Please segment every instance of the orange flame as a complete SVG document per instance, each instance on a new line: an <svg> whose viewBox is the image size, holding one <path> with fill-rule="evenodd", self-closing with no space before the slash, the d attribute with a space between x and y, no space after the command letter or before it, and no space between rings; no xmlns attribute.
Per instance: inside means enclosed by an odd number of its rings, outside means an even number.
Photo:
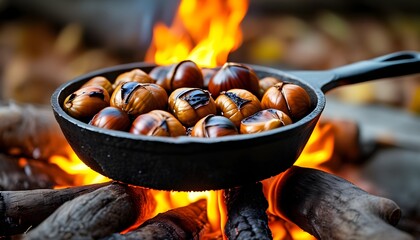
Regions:
<svg viewBox="0 0 420 240"><path fill-rule="evenodd" d="M166 65L179 62L187 59L196 62L199 66L208 67L214 67L224 64L227 60L229 53L239 47L242 42L242 33L239 26L246 13L248 6L248 1L222 0L210 1L212 0L184 0L180 3L178 12L170 28L159 22L154 28L152 43L146 55L146 61L154 62L160 65Z"/></svg>

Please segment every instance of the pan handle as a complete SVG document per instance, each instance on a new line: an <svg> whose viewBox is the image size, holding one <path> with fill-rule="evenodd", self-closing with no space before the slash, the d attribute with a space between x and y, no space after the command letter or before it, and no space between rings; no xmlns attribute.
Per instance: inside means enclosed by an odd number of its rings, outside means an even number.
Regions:
<svg viewBox="0 0 420 240"><path fill-rule="evenodd" d="M339 86L358 83L377 79L401 76L417 73L420 73L420 53L413 51L400 51L368 60L361 61L324 71L298 71L291 73L305 80L313 86L321 89L324 93L334 88Z"/></svg>

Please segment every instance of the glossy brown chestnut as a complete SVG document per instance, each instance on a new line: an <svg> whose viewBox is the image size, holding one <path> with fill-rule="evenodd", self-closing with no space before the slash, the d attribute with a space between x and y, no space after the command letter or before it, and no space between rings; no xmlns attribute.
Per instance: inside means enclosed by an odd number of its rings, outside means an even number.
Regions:
<svg viewBox="0 0 420 240"><path fill-rule="evenodd" d="M211 114L203 118L198 121L194 126L191 132L191 137L203 137L208 138L225 136L230 135L235 135L239 133L238 130L232 121L225 117Z"/></svg>
<svg viewBox="0 0 420 240"><path fill-rule="evenodd" d="M89 119L102 109L108 106L110 102L110 98L108 92L104 88L96 86L88 86L79 89L73 93L68 96L65 100L63 105L63 109L71 116L77 119L84 121L87 119Z"/></svg>
<svg viewBox="0 0 420 240"><path fill-rule="evenodd" d="M227 62L223 66L210 80L209 84L208 89L215 99L222 91L226 91L237 88L240 89L244 89L249 91L258 97L259 97L259 79L253 69L245 65L237 63Z"/></svg>
<svg viewBox="0 0 420 240"><path fill-rule="evenodd" d="M141 135L171 137L184 136L186 135L186 131L184 127L174 116L167 112L162 110L154 110L147 113L139 115L133 122L132 127L131 125L130 133Z"/></svg>
<svg viewBox="0 0 420 240"><path fill-rule="evenodd" d="M273 108L278 109L282 111L288 115L293 121L297 121L303 117L308 114L311 109L311 103L310 98L308 94L303 88L296 84L288 83L281 82L268 89L262 98L261 103L263 109Z"/></svg>
<svg viewBox="0 0 420 240"><path fill-rule="evenodd" d="M105 108L104 108L95 115L89 123L89 124L102 128L115 130L126 131L130 128L131 122L127 113L120 109L115 107L110 106Z"/></svg>
<svg viewBox="0 0 420 240"><path fill-rule="evenodd" d="M258 98L250 92L246 90L242 89L232 89L222 93L217 97L215 101L218 111L222 115L230 120L238 127L240 126L241 120L261 110L261 104Z"/></svg>
<svg viewBox="0 0 420 240"><path fill-rule="evenodd" d="M122 73L123 74L118 75L114 82L113 87L113 89L116 89L118 85L124 82L129 82L148 83L155 83L155 80L152 78L145 72L140 69L137 69L137 68L130 71Z"/></svg>
<svg viewBox="0 0 420 240"><path fill-rule="evenodd" d="M240 130L240 134L248 134L260 132L269 130L291 124L292 120L283 112L279 110L275 109L266 109L258 112L246 118L241 121Z"/></svg>
<svg viewBox="0 0 420 240"><path fill-rule="evenodd" d="M113 91L112 83L106 78L102 76L96 76L91 79L84 84L83 84L81 88L88 86L99 86L105 89L108 93L109 93L110 97Z"/></svg>
<svg viewBox="0 0 420 240"><path fill-rule="evenodd" d="M163 88L166 80L166 77L168 73L171 68L171 65L167 65L169 66L159 66L155 67L150 71L149 76L156 81L154 82Z"/></svg>
<svg viewBox="0 0 420 240"><path fill-rule="evenodd" d="M273 77L265 77L261 79L260 79L259 83L260 89L260 96L263 96L264 94L268 89L276 84L281 82L281 80L277 78Z"/></svg>
<svg viewBox="0 0 420 240"><path fill-rule="evenodd" d="M210 114L216 114L217 111L215 102L208 91L198 88L179 88L172 92L168 99L169 105L169 110L184 126L189 127L193 126L202 118Z"/></svg>
<svg viewBox="0 0 420 240"><path fill-rule="evenodd" d="M121 109L129 114L129 116L134 118L141 114L146 113L152 110L161 110L166 109L168 98L166 91L163 88L156 84L150 83L124 82L117 86L112 95L110 101L110 105Z"/></svg>
<svg viewBox="0 0 420 240"><path fill-rule="evenodd" d="M166 92L171 92L176 89L184 87L197 88L203 88L204 84L203 80L203 76L200 68L193 61L189 60L185 60L175 64L171 65L171 67L167 74L163 87L168 91Z"/></svg>

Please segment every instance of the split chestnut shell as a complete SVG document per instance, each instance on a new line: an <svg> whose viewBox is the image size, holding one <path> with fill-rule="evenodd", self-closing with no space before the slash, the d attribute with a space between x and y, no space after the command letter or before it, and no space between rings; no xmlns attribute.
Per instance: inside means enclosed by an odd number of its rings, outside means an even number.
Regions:
<svg viewBox="0 0 420 240"><path fill-rule="evenodd" d="M282 111L288 115L293 121L297 121L307 115L311 108L311 101L309 96L305 89L295 84L290 83L280 82L269 88L265 93L262 98L261 103L263 109L274 108Z"/></svg>
<svg viewBox="0 0 420 240"><path fill-rule="evenodd" d="M108 92L104 88L97 86L88 86L79 89L73 93L68 96L65 100L63 105L63 109L71 116L75 118L83 121L90 118L102 109L108 106L110 102L110 98Z"/></svg>
<svg viewBox="0 0 420 240"><path fill-rule="evenodd" d="M115 130L126 131L128 130L131 124L131 122L127 113L122 110L118 108L109 106L103 109L96 114L89 123L89 124L102 128Z"/></svg>
<svg viewBox="0 0 420 240"><path fill-rule="evenodd" d="M141 114L146 113L152 110L162 110L166 108L167 104L168 97L166 92L163 88L156 84L149 83L125 82L119 85L118 85L111 96L110 105L121 109L128 113L132 117L136 117Z"/></svg>
<svg viewBox="0 0 420 240"><path fill-rule="evenodd" d="M234 135L239 134L238 130L232 121L225 117L211 114L203 118L198 121L194 126L191 132L191 137L202 137L209 138L225 136L230 135Z"/></svg>
<svg viewBox="0 0 420 240"><path fill-rule="evenodd" d="M279 110L275 109L265 109L254 114L246 118L241 121L240 130L240 134L248 134L266 131L287 125L291 124L293 120L283 112Z"/></svg>
<svg viewBox="0 0 420 240"><path fill-rule="evenodd" d="M258 98L250 92L246 90L242 89L232 89L222 93L216 98L215 102L217 106L219 112L225 117L229 119L238 127L240 126L241 120L261 110L261 104Z"/></svg>
<svg viewBox="0 0 420 240"><path fill-rule="evenodd" d="M168 99L169 105L169 110L184 126L189 127L193 126L202 118L210 114L216 114L217 111L215 102L208 91L198 88L179 88L172 92Z"/></svg>
<svg viewBox="0 0 420 240"><path fill-rule="evenodd" d="M130 133L142 135L171 137L184 136L186 135L186 131L184 127L174 116L167 112L162 110L154 110L147 113L139 115L133 122L132 127L131 125Z"/></svg>

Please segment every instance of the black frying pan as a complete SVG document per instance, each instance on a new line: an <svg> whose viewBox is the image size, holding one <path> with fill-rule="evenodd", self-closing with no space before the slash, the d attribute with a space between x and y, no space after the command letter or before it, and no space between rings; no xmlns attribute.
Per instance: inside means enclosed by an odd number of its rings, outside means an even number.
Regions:
<svg viewBox="0 0 420 240"><path fill-rule="evenodd" d="M155 66L147 63L132 63L99 70L79 77L59 87L54 93L51 100L56 119L68 141L78 156L92 169L112 179L131 184L162 190L195 191L224 189L262 180L278 174L291 167L300 154L311 134L325 106L325 92L339 86L383 78L406 75L420 72L420 53L408 52L399 52L325 71L292 71L288 72L266 67L251 65L259 77L274 76L301 86L309 93L314 109L304 118L290 125L261 133L213 138L203 138L181 137L175 138L142 136L94 127L71 117L63 111L62 105L66 97L92 77L101 75L113 80L118 75L136 67L148 72Z"/></svg>

